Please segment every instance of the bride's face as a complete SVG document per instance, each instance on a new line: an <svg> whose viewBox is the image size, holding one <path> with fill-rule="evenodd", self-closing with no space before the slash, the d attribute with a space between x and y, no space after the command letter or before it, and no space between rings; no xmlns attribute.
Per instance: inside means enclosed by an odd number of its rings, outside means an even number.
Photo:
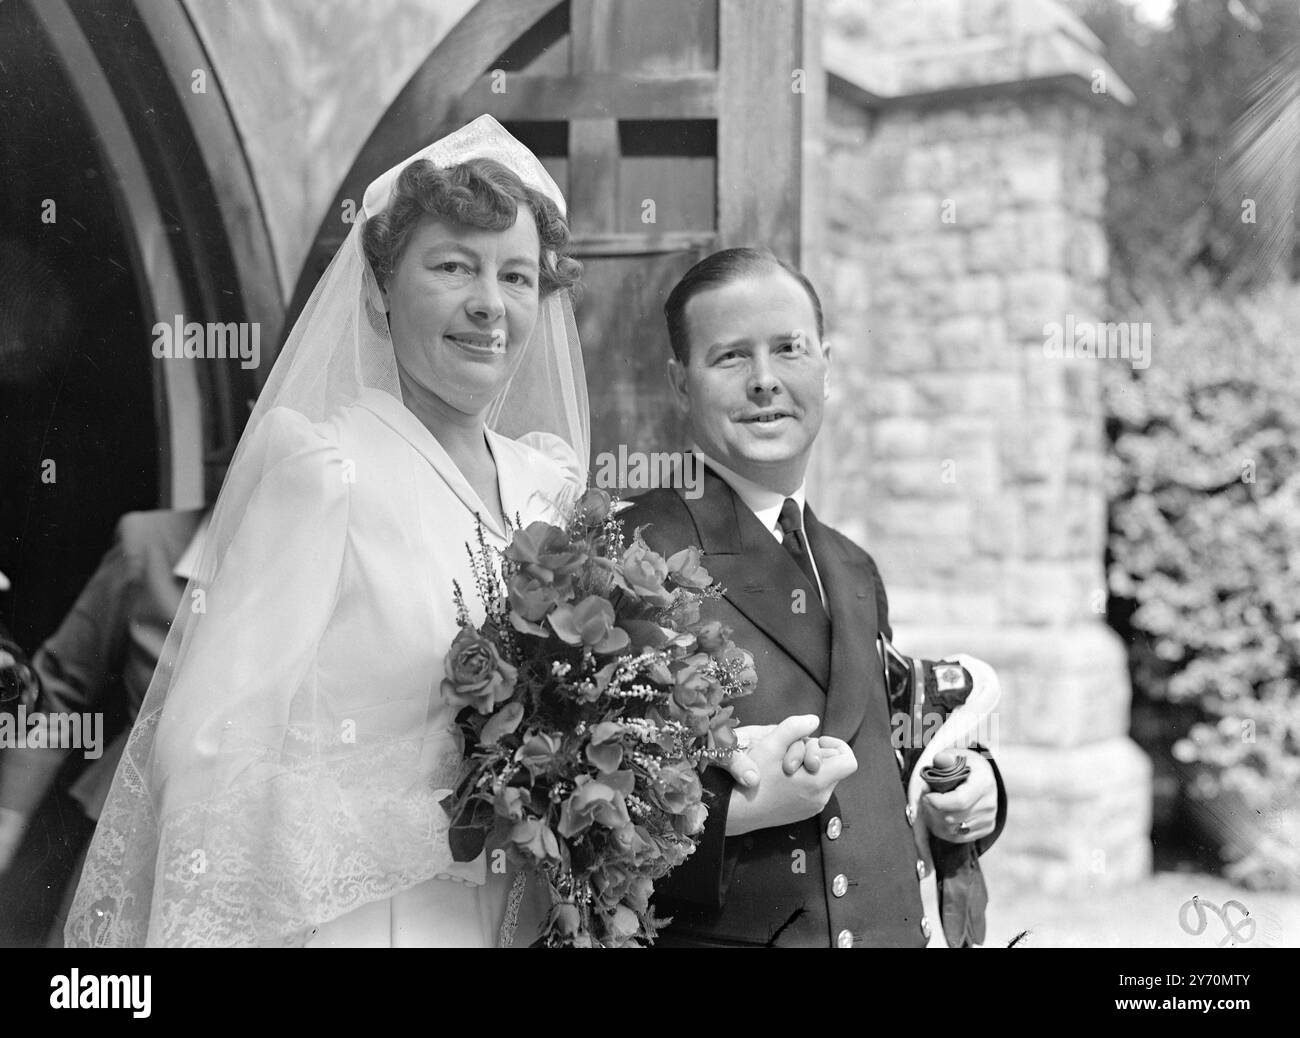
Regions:
<svg viewBox="0 0 1300 1038"><path fill-rule="evenodd" d="M383 292L397 362L406 380L430 392L460 412L473 415L482 413L516 371L538 315L540 243L535 221L528 207L520 207L515 224L504 231L486 230L427 217L413 232Z"/></svg>

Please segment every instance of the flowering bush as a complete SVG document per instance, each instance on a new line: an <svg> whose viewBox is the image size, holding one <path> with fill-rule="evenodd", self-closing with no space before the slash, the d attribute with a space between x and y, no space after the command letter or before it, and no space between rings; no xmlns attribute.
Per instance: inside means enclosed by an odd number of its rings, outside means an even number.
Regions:
<svg viewBox="0 0 1300 1038"><path fill-rule="evenodd" d="M700 623L700 600L718 595L695 547L665 558L648 549L637 530L628 546L604 491L591 490L579 501L564 529L540 521L515 531L504 553L489 551L482 538L471 557L486 619L478 628L470 623L461 588L454 588L462 626L444 661L443 696L460 710L457 721L465 743L466 775L444 805L453 819L453 850L461 860L476 856L489 838L547 886L552 906L539 940L547 946L618 947L651 942L661 925L650 905L654 884L693 852L707 816L699 773L710 761L728 758L736 746L732 700L753 690L757 680L751 655L735 647L725 626Z"/></svg>
<svg viewBox="0 0 1300 1038"><path fill-rule="evenodd" d="M1300 323L1300 287L1278 288L1251 302L1202 291L1147 310L1154 322L1152 366L1136 373L1111 365L1105 385L1114 447L1110 470L1112 593L1132 603L1132 665L1138 693L1163 702L1195 706L1195 719L1173 743L1172 754L1195 778L1189 794L1261 823L1253 838L1224 834L1230 874L1245 882L1278 886L1298 883L1300 860L1300 596L1295 581L1300 568L1300 354L1294 334Z"/></svg>

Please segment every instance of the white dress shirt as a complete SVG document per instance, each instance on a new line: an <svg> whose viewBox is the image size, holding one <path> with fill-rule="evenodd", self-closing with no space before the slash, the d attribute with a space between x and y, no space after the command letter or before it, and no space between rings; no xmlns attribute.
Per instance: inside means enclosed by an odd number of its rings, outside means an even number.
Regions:
<svg viewBox="0 0 1300 1038"><path fill-rule="evenodd" d="M784 534L779 525L779 519L782 506L787 497L792 498L799 508L800 528L817 580L818 591L824 608L826 603L825 591L817 564L803 523L806 483L802 482L794 491L787 495L769 489L736 473L718 462L696 446L692 449L705 464L729 485L744 504L769 531L779 543L784 541Z"/></svg>

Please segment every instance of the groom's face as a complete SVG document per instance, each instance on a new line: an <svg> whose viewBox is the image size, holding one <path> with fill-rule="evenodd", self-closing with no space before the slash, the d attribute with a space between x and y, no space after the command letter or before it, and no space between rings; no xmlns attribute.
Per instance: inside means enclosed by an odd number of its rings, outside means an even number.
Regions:
<svg viewBox="0 0 1300 1038"><path fill-rule="evenodd" d="M791 493L802 481L812 446L820 428L829 387L829 348L818 338L814 306L801 284L784 271L776 267L703 292L689 299L684 312L691 345L688 362L670 361L670 375L675 394L696 443L707 454L739 474L777 492Z"/></svg>

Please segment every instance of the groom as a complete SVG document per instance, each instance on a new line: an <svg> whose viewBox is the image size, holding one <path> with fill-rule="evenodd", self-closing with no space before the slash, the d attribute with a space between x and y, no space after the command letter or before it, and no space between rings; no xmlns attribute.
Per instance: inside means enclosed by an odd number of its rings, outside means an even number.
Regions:
<svg viewBox="0 0 1300 1038"><path fill-rule="evenodd" d="M806 277L768 252L730 248L707 257L685 274L664 306L672 349L669 372L678 406L706 467L702 495L664 488L641 495L623 515L625 531L641 526L649 546L665 555L693 543L704 549L706 567L726 596L705 604L704 617L733 627L735 643L755 655L760 689L737 705L749 751L730 772L711 767L704 778L714 796L701 844L689 860L658 887L657 913L675 920L656 943L661 946L924 946L939 922L923 913L916 846L891 732L877 633L891 636L883 582L870 555L817 519L804 500L805 471L828 393L830 348L824 341L820 300ZM971 753L968 781L950 793L925 795L921 802L931 834L953 842L974 842L981 853L994 841L1005 819L1005 797L995 770L983 755Z"/></svg>

